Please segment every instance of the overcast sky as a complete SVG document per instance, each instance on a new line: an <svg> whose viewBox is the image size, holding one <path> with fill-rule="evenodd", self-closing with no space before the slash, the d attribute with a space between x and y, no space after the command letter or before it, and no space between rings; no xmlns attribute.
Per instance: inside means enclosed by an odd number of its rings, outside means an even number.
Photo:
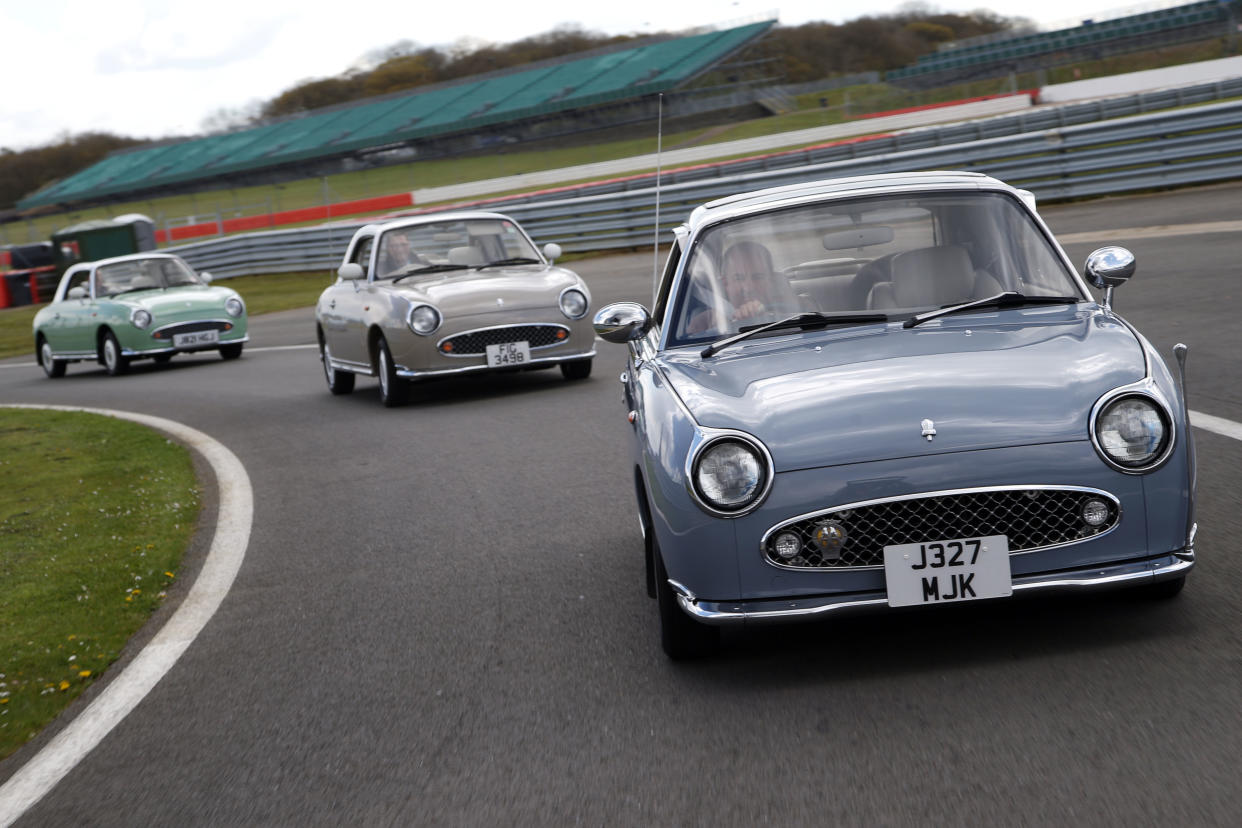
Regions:
<svg viewBox="0 0 1242 828"><path fill-rule="evenodd" d="M424 46L447 46L464 41L505 43L571 23L610 34L657 32L778 16L782 24L795 25L816 19L839 23L868 14L883 14L900 8L903 0L862 0L850 4L787 0L777 6L770 0L627 0L615 3L486 0L440 3L415 0L365 0L355 3L311 3L304 0L215 0L209 3L179 3L166 0L112 0L106 3L65 2L61 0L0 0L3 76L0 86L0 147L23 149L53 142L66 133L104 131L133 137L152 138L201 133L209 116L223 109L240 110L271 98L300 81L342 74L369 52L407 39ZM1042 24L1065 23L1118 8L1116 3L1067 0L990 0L986 7L1003 16L1025 16ZM966 11L984 6L976 0L946 0L930 4L945 11ZM1173 5L1160 0L1146 5Z"/></svg>

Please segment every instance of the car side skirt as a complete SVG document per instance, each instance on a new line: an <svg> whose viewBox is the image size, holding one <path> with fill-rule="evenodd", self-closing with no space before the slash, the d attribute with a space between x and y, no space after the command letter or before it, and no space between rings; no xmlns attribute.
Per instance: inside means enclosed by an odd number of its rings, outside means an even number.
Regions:
<svg viewBox="0 0 1242 828"><path fill-rule="evenodd" d="M814 620L827 616L889 609L887 597L882 593L872 593L726 602L701 601L681 584L671 579L670 584L683 611L696 620L708 625L727 626L754 623ZM1194 567L1195 553L1192 546L1169 554L1141 560L1077 570L1035 574L1013 578L1014 594L1089 589L1104 589L1140 586L1183 576Z"/></svg>

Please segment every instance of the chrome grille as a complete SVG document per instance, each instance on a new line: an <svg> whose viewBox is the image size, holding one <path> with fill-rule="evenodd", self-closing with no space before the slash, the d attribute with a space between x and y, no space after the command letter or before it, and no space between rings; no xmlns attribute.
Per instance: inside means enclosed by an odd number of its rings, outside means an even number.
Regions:
<svg viewBox="0 0 1242 828"><path fill-rule="evenodd" d="M158 329L151 334L154 339L172 339L174 335L206 331L208 330L227 331L233 329L233 323L220 320L208 320L174 324L166 326Z"/></svg>
<svg viewBox="0 0 1242 828"><path fill-rule="evenodd" d="M440 350L446 354L460 356L471 356L483 354L489 345L523 341L527 341L531 349L542 348L569 342L569 328L560 325L544 324L542 325L527 325L482 329L459 334L442 340L439 344Z"/></svg>
<svg viewBox="0 0 1242 828"><path fill-rule="evenodd" d="M1083 540L1107 532L1117 524L1120 514L1119 503L1109 494L1091 490L1060 488L1023 488L998 490L979 490L931 495L830 510L775 527L766 534L762 550L769 561L782 567L832 569L882 566L884 546L1006 534L1011 554ZM1082 508L1088 500L1099 500L1107 505L1107 519L1099 526L1090 526L1082 519ZM776 538L788 532L794 533L800 540L799 552L789 559L776 552ZM844 540L826 553L814 539L817 532L832 535L844 534Z"/></svg>

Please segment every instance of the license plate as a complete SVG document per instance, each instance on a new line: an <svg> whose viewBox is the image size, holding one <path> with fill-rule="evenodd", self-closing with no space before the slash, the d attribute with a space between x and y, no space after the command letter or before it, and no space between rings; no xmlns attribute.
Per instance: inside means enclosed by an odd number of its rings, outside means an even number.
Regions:
<svg viewBox="0 0 1242 828"><path fill-rule="evenodd" d="M219 333L215 330L207 330L198 332L178 334L173 335L173 343L175 347L188 347L209 344L216 344L219 340Z"/></svg>
<svg viewBox="0 0 1242 828"><path fill-rule="evenodd" d="M528 341L513 342L488 345L486 349L487 365L491 367L497 367L521 365L530 361L530 350Z"/></svg>
<svg viewBox="0 0 1242 828"><path fill-rule="evenodd" d="M889 606L927 605L1006 596L1013 594L1007 535L995 536L884 546L884 563Z"/></svg>

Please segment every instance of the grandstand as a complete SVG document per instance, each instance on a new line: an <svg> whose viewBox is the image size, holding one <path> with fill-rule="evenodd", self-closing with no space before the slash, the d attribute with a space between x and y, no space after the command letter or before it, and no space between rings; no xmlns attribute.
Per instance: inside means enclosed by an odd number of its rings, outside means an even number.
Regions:
<svg viewBox="0 0 1242 828"><path fill-rule="evenodd" d="M476 77L316 111L231 133L119 152L18 202L19 210L48 205L146 197L207 184L240 184L340 171L353 158L434 153L453 145L468 149L485 147L490 142L519 140L654 117L653 96L684 88L763 36L776 21L765 21L673 38L653 38L628 48L613 48Z"/></svg>
<svg viewBox="0 0 1242 828"><path fill-rule="evenodd" d="M1018 72L1029 71L1075 61L1226 35L1236 21L1238 0L1200 0L1187 4L1136 13L1099 21L1085 20L1079 26L1051 31L1018 34L1008 37L993 35L962 42L944 44L937 52L921 56L914 64L885 73L885 81L913 90Z"/></svg>

